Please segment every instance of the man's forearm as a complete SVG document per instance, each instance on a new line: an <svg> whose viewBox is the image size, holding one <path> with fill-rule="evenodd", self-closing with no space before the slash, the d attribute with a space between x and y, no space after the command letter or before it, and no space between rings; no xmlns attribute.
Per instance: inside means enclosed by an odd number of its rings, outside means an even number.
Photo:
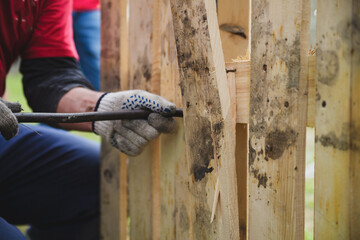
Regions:
<svg viewBox="0 0 360 240"><path fill-rule="evenodd" d="M71 113L86 112L90 112L94 111L94 109L98 100L103 93L84 88L78 87L72 89L63 96L60 100L57 109L57 113ZM65 129L72 130L88 131L92 131L92 125L90 121L86 123L77 123L59 124L60 127Z"/></svg>

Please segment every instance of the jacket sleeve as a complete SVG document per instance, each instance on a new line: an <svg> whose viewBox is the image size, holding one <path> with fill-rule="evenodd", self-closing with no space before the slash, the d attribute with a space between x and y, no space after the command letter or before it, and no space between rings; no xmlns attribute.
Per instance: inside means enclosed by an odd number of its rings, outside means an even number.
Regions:
<svg viewBox="0 0 360 240"><path fill-rule="evenodd" d="M70 89L77 87L82 87L90 89L94 89L81 71L75 59L76 58L62 57L58 57L56 58L39 58L22 60L20 67L20 71L23 75L23 89L29 105L35 112L56 112L59 101Z"/></svg>

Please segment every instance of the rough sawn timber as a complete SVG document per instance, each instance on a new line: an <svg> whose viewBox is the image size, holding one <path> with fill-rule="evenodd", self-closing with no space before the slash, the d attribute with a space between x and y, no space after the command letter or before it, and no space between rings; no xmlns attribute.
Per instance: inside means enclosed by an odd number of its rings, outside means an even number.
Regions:
<svg viewBox="0 0 360 240"><path fill-rule="evenodd" d="M317 41L316 62L316 118L315 125L316 129L315 146L315 218L314 239L360 239L360 206L359 202L360 196L360 101L360 2L356 0L336 1L317 0L317 30L316 37Z"/></svg>
<svg viewBox="0 0 360 240"><path fill-rule="evenodd" d="M188 218L182 220L186 225L184 231L189 231L189 239L239 239L239 227L235 159L235 125L231 109L229 93L216 13L216 1L208 0L182 1L171 0L171 5L180 73L180 81L184 112L186 162L187 160L188 182L186 197L189 203L183 206L185 212L190 212ZM216 181L219 176L220 184L220 197L216 211L214 223L210 223L212 205L214 200L214 193Z"/></svg>
<svg viewBox="0 0 360 240"><path fill-rule="evenodd" d="M154 90L152 84L153 56L153 44L152 40L153 28L153 0L131 0L129 3L129 49L131 49L131 54L129 54L129 85L130 89L140 89L148 91ZM128 167L129 177L129 210L131 222L130 223L130 239L135 240L150 240L153 236L153 217L152 213L153 207L153 181L152 168L153 144L149 144L140 155L133 157L129 157L129 163Z"/></svg>
<svg viewBox="0 0 360 240"><path fill-rule="evenodd" d="M101 234L101 239L108 240L116 240L125 239L127 234L127 171L126 156L110 145L103 140L102 144L100 170L100 182L101 194L100 198L101 220L100 228ZM128 71L127 27L126 18L127 0L101 0L101 18L101 40L102 44L101 49L101 91L118 91L127 89L128 75Z"/></svg>
<svg viewBox="0 0 360 240"><path fill-rule="evenodd" d="M249 132L249 209L248 236L249 240L262 239L304 239L304 197L305 151L306 118L307 112L307 61L309 38L309 2L305 0L300 1L294 0L285 1L281 0L268 1L264 0L252 0L251 29L250 111Z"/></svg>

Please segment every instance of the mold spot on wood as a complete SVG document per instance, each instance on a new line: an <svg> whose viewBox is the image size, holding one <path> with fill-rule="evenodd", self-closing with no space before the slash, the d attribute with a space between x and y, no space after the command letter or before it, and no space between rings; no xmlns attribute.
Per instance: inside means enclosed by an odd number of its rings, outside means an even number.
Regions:
<svg viewBox="0 0 360 240"><path fill-rule="evenodd" d="M193 224L194 238L195 239L213 239L214 236L216 236L216 224L214 223L210 224L211 212L201 204L199 205L201 206L196 207L195 213L195 217L192 224ZM215 214L215 218L214 221L216 221L217 217Z"/></svg>
<svg viewBox="0 0 360 240"><path fill-rule="evenodd" d="M265 188L267 187L267 184L268 178L266 173L259 173L259 169L256 169L250 168L250 172L258 181L258 189L261 186Z"/></svg>
<svg viewBox="0 0 360 240"><path fill-rule="evenodd" d="M245 30L241 27L237 25L233 24L225 23L220 25L220 30L236 35L243 37L245 40L247 37L245 33Z"/></svg>
<svg viewBox="0 0 360 240"><path fill-rule="evenodd" d="M267 65L265 63L263 66L263 71L266 72L267 72Z"/></svg>
<svg viewBox="0 0 360 240"><path fill-rule="evenodd" d="M338 75L339 69L339 62L337 54L335 51L324 51L320 49L322 48L318 48L317 51L317 75L319 82L330 86L335 84Z"/></svg>
<svg viewBox="0 0 360 240"><path fill-rule="evenodd" d="M256 156L256 151L253 147L252 149L251 143L249 143L249 166L252 166L255 160Z"/></svg>
<svg viewBox="0 0 360 240"><path fill-rule="evenodd" d="M274 160L275 160L281 157L286 149L287 149L296 142L297 136L298 134L293 130L289 128L284 131L280 130L275 130L267 134L266 138L265 139L265 155L270 158Z"/></svg>
<svg viewBox="0 0 360 240"><path fill-rule="evenodd" d="M326 101L322 101L322 107L324 107L325 109L326 105Z"/></svg>
<svg viewBox="0 0 360 240"><path fill-rule="evenodd" d="M356 127L352 124L344 123L342 127L341 135L337 136L334 132L330 132L326 134L320 136L316 136L315 141L316 142L320 142L321 145L325 147L330 147L343 151L351 150L354 151L360 151L360 127ZM349 133L349 129L350 131L350 136Z"/></svg>
<svg viewBox="0 0 360 240"><path fill-rule="evenodd" d="M112 179L112 173L109 169L105 169L103 173L104 177L106 181L106 182L110 183Z"/></svg>
<svg viewBox="0 0 360 240"><path fill-rule="evenodd" d="M343 137L339 137L339 138L332 132L328 133L328 134L320 136L320 138L318 139L322 145L322 146L327 147L332 147L343 151L347 151L349 148L349 144L347 140Z"/></svg>
<svg viewBox="0 0 360 240"><path fill-rule="evenodd" d="M264 186L262 187L266 188L268 179L266 175L266 173L262 174L258 174L257 179L258 177L258 189L260 186Z"/></svg>
<svg viewBox="0 0 360 240"><path fill-rule="evenodd" d="M179 219L180 227L181 231L183 232L187 232L189 229L189 219L188 214L186 208L184 204L182 204L180 210L179 216L180 220Z"/></svg>
<svg viewBox="0 0 360 240"><path fill-rule="evenodd" d="M213 167L208 168L208 167L201 166L197 165L194 164L192 170L194 177L196 181L200 181L204 178L206 173L211 173L213 171Z"/></svg>
<svg viewBox="0 0 360 240"><path fill-rule="evenodd" d="M210 173L214 170L211 166L209 169L210 160L214 158L214 151L213 140L211 136L211 132L210 121L204 117L198 119L198 124L199 128L195 129L195 133L191 135L191 139L189 141L190 152L192 156L193 162L191 169L191 173L193 174L195 181L201 181L205 177L206 173Z"/></svg>

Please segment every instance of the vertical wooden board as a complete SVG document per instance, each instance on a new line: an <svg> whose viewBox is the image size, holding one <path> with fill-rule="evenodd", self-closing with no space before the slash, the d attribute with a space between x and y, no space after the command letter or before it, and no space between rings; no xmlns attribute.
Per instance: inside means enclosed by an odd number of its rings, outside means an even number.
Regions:
<svg viewBox="0 0 360 240"><path fill-rule="evenodd" d="M360 94L359 96L360 88L360 39L360 1L352 0L352 39L351 37L352 44L351 54L352 52L351 66L351 112L350 135L351 156L350 159L351 180L350 213L350 239L360 239L360 190L358 186L360 186Z"/></svg>
<svg viewBox="0 0 360 240"><path fill-rule="evenodd" d="M249 32L250 4L250 0L222 0L218 2L218 18L223 49L225 61L230 62L238 57L241 57L246 55L249 48Z"/></svg>
<svg viewBox="0 0 360 240"><path fill-rule="evenodd" d="M248 199L247 182L248 176L247 172L248 166L248 144L249 140L248 133L249 102L250 66L250 61L245 61L241 62L226 63L226 68L230 91L231 101L234 115L234 120L236 120L236 149L235 153L236 163L237 185L238 197L238 211L240 235L240 239L247 239L247 231L248 205L247 203Z"/></svg>
<svg viewBox="0 0 360 240"><path fill-rule="evenodd" d="M130 51L129 58L129 85L130 89L141 89L149 91L153 90L151 83L153 63L152 42L152 33L153 29L152 16L152 0L131 0L129 3L129 47ZM132 240L141 239L152 239L152 161L152 143L138 156L134 157L129 157L129 164L128 168L129 174L129 200L130 204L129 208L130 214L130 237Z"/></svg>
<svg viewBox="0 0 360 240"><path fill-rule="evenodd" d="M161 95L168 100L175 103L177 107L181 107L181 92L179 84L180 79L179 74L179 69L178 65L173 24L172 19L172 15L170 5L170 0L162 0L161 3L161 58L161 80L160 89Z"/></svg>
<svg viewBox="0 0 360 240"><path fill-rule="evenodd" d="M101 180L101 195L100 199L101 207L101 239L111 240L126 239L127 230L127 194L126 190L127 180L127 171L126 156L122 154L104 141L102 141L100 172ZM126 16L127 0L116 1L110 0L101 0L101 7L102 14L101 23L101 40L102 44L101 49L101 89L104 91L117 91L126 88L127 78L127 52L127 29Z"/></svg>
<svg viewBox="0 0 360 240"><path fill-rule="evenodd" d="M234 120L232 115L229 95L218 27L215 1L207 0L185 1L171 0L171 5L180 72L182 97L185 114L184 120L185 128L187 172L186 190L184 198L188 198L188 204L180 206L185 213L189 213L187 220L180 220L179 225L184 224L189 227L185 229L189 234L189 239L239 239L239 223L238 216L235 159L235 147ZM210 224L211 211L214 198L215 183L219 176L220 186L220 198L217 208L214 222Z"/></svg>
<svg viewBox="0 0 360 240"><path fill-rule="evenodd" d="M352 194L350 204L351 204L350 223L351 221L350 229L350 239L356 239L360 238L360 228L358 227L360 224L360 205L359 201L360 197L360 191L358 187L360 184L360 114L360 95L358 94L360 91L360 68L358 63L360 62L360 46L359 42L360 36L360 31L359 27L360 21L360 1L353 1L352 12L353 23L352 40L353 54L352 54L351 87L352 91L351 108L351 133L350 142L352 147L351 151L351 178L352 176L351 188Z"/></svg>
<svg viewBox="0 0 360 240"><path fill-rule="evenodd" d="M152 187L152 240L160 240L161 228L161 163L161 137L159 137L152 142L152 160L151 164L152 182L151 181ZM161 51L161 14L162 10L161 7L160 0L153 0L152 5L152 35L151 42L152 46L151 50L152 54L151 89L152 93L160 95L161 73L161 58L162 60Z"/></svg>
<svg viewBox="0 0 360 240"><path fill-rule="evenodd" d="M188 214L185 210L186 202L183 198L184 191L180 187L185 184L177 182L181 178L180 171L186 169L182 166L185 162L185 145L183 121L179 119L177 121L177 129L175 133L163 135L161 139L161 194L161 217L162 221L161 232L161 239L189 239L189 237L183 234L188 230L189 226ZM180 222L176 223L178 218Z"/></svg>
<svg viewBox="0 0 360 240"><path fill-rule="evenodd" d="M129 194L130 228L130 240L152 240L152 224L151 226L152 218L151 212L152 210L152 199L151 184L152 180L151 169L151 160L152 150L151 145L145 148L143 152L138 156L129 158L129 165L128 170L129 174Z"/></svg>
<svg viewBox="0 0 360 240"><path fill-rule="evenodd" d="M307 126L310 127L314 128L315 126L315 102L316 94L315 87L316 67L315 68L316 62L316 56L311 54L308 58L309 67L308 78L308 105L307 122Z"/></svg>
<svg viewBox="0 0 360 240"><path fill-rule="evenodd" d="M307 59L309 36L309 2L305 0L301 1L292 0L288 1L276 0L272 1L260 0L253 0L251 8L251 52L250 93L249 152L249 206L248 239L304 239L304 197L305 143L307 104Z"/></svg>
<svg viewBox="0 0 360 240"><path fill-rule="evenodd" d="M249 123L249 111L250 89L250 60L244 60L242 61L233 62L229 63L226 63L226 70L228 73L232 72L235 76L235 82L236 100L235 104L236 108L236 123Z"/></svg>
<svg viewBox="0 0 360 240"><path fill-rule="evenodd" d="M249 140L248 142L249 125L242 123L236 123L236 150L235 154L236 158L237 187L238 191L238 207L240 235L240 239L247 239L248 233L248 175L247 171L248 167L248 148Z"/></svg>
<svg viewBox="0 0 360 240"><path fill-rule="evenodd" d="M228 67L233 68L235 78L236 100L235 105L236 111L236 150L235 154L236 160L237 184L238 196L238 207L240 230L240 239L247 239L247 201L248 197L247 190L248 141L249 104L250 82L250 64L249 59L241 62L232 62L239 57L245 58L250 52L250 46L249 42L250 36L250 0L223 0L218 2L218 18L220 29L220 34L224 56L228 72ZM230 32L227 30L233 30L239 27L244 33L236 32Z"/></svg>
<svg viewBox="0 0 360 240"><path fill-rule="evenodd" d="M151 42L152 36L152 4L153 0L130 0L129 3L129 47L130 51L129 58L129 89L141 89L151 91L152 61L152 46Z"/></svg>
<svg viewBox="0 0 360 240"><path fill-rule="evenodd" d="M359 41L360 37L359 26L360 22L359 15L359 2L355 0L341 1L329 1L317 0L317 32L316 85L317 91L316 106L315 185L315 239L360 239L359 227L360 223L359 216L359 179L358 174L359 170L359 137L360 127L359 104L360 78L359 67L360 57Z"/></svg>
<svg viewBox="0 0 360 240"><path fill-rule="evenodd" d="M178 196L177 192L181 192L181 184L176 184L179 175L179 167L185 160L184 148L185 144L183 126L183 121L177 120L177 131L169 135L163 135L161 138L161 239L186 239L189 237L180 236L183 230L177 227L176 222L180 214L184 220L189 214L180 211L182 208L178 206L186 205L181 198L181 193ZM179 72L172 19L170 4L170 0L160 1L161 15L161 73L160 92L163 97L175 103L177 107L181 107L181 95L179 83ZM187 224L183 224L181 228L186 228Z"/></svg>

